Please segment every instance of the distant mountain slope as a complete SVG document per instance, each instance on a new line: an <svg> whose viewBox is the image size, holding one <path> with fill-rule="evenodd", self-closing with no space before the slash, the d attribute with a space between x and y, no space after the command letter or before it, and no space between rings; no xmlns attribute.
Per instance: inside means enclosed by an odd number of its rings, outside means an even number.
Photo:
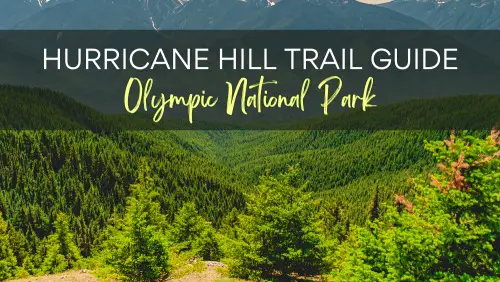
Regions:
<svg viewBox="0 0 500 282"><path fill-rule="evenodd" d="M449 30L496 30L500 29L500 1L496 0L457 0L453 1L445 0L397 0L380 5L419 20L436 29Z"/></svg>
<svg viewBox="0 0 500 282"><path fill-rule="evenodd" d="M387 9L350 0L288 0L278 1L250 0L245 1L237 0L122 0L118 1L108 0L58 0L38 2L34 0L30 1L0 0L0 7L5 7L0 13L0 28L9 29L59 30L64 29L93 30L162 29L313 29L424 29L429 27L414 19Z"/></svg>
<svg viewBox="0 0 500 282"><path fill-rule="evenodd" d="M234 0L192 0L167 12L162 18L160 25L160 29L239 29L248 19L254 17L265 9L265 6L257 5L253 2Z"/></svg>
<svg viewBox="0 0 500 282"><path fill-rule="evenodd" d="M164 19L160 25L161 29L275 29L338 29L342 30L351 29L424 29L429 28L417 20L383 8L354 1L283 0L272 6L263 5L259 2L231 0L192 0L184 5L172 10Z"/></svg>
<svg viewBox="0 0 500 282"><path fill-rule="evenodd" d="M244 27L251 29L323 29L346 30L381 30L408 29L412 30L417 29L428 29L428 27L418 21L383 8L354 1L317 1L285 0L266 10L254 19L250 19Z"/></svg>
<svg viewBox="0 0 500 282"><path fill-rule="evenodd" d="M21 20L25 19L31 16L40 10L40 6L36 0L31 1L19 0L15 1L11 0L0 0L0 29L7 29L12 27L16 23Z"/></svg>
<svg viewBox="0 0 500 282"><path fill-rule="evenodd" d="M122 0L118 1L110 0L102 0L98 1L92 0L0 0L0 29L10 29L14 28L31 29L51 29L56 27L62 29L91 29L95 28L104 29L149 29L154 28L155 21L159 19L169 10L187 1L188 0ZM122 25L121 21L125 22L136 16L141 20ZM60 4L69 4L59 7L55 10L46 11Z"/></svg>
<svg viewBox="0 0 500 282"><path fill-rule="evenodd" d="M61 3L67 2L73 0L0 0L0 29L9 29L13 27L18 21L24 20L32 16L38 12Z"/></svg>
<svg viewBox="0 0 500 282"><path fill-rule="evenodd" d="M71 30L121 29L125 30L130 29L153 29L150 17L139 0L122 0L118 1L104 0L74 0L51 6L17 23L13 27L14 29L35 30L41 29L46 30L58 30L62 29Z"/></svg>

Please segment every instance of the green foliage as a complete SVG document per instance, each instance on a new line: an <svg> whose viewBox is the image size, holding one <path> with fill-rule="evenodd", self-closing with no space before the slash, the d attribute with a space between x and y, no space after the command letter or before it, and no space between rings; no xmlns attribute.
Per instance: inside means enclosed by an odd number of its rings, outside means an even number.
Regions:
<svg viewBox="0 0 500 282"><path fill-rule="evenodd" d="M5 280L13 276L16 270L16 266L17 262L12 249L11 250L8 234L8 227L7 223L3 219L1 211L0 213L0 280Z"/></svg>
<svg viewBox="0 0 500 282"><path fill-rule="evenodd" d="M28 256L30 256L30 251L28 248L28 242L26 238L24 236L22 232L11 227L11 228L8 229L8 233L9 245L11 247L15 257L18 263L23 263Z"/></svg>
<svg viewBox="0 0 500 282"><path fill-rule="evenodd" d="M55 233L48 237L47 252L42 264L42 271L48 273L55 273L70 269L77 265L81 257L79 250L74 241L74 235L70 232L68 218L65 214L59 212L54 223Z"/></svg>
<svg viewBox="0 0 500 282"><path fill-rule="evenodd" d="M113 259L120 272L130 281L152 281L168 276L170 266L167 247L165 243L165 238L163 231L166 225L165 217L161 214L160 205L156 199L159 195L152 187L153 183L150 173L150 167L144 162L142 162L138 179L138 183L132 186L132 194L128 199L127 210L124 221L124 234L118 234L113 238L114 246L119 247ZM106 250L112 252L116 250Z"/></svg>
<svg viewBox="0 0 500 282"><path fill-rule="evenodd" d="M227 165L240 174L245 176L254 183L258 182L260 176L268 172L275 177L286 170L289 165L300 164L301 168L299 179L300 184L307 182L307 190L315 192L314 197L321 200L328 199L343 207L344 215L348 217L351 224L363 224L371 215L371 206L378 188L380 202L384 203L391 199L393 194L407 192L407 179L421 172L426 167L432 164L432 155L423 148L425 140L441 140L450 134L446 131L424 130L419 131L389 130L372 131L366 130L336 130L326 131L316 130L283 131L237 131L183 132L177 133L207 151L206 154Z"/></svg>
<svg viewBox="0 0 500 282"><path fill-rule="evenodd" d="M495 276L498 272L498 170L496 145L470 137L453 141L454 151L441 142L426 145L445 166L441 173L433 174L433 182L442 188L430 187L421 180L408 184L407 179L424 171L432 162L432 154L423 148L424 140L441 140L449 133L442 131L366 130L296 131L118 131L120 117L105 116L59 94L39 89L0 86L0 112L9 117L3 128L45 128L43 123L50 123L49 128L79 129L70 131L58 130L0 130L0 210L7 221L6 233L0 230L0 273L12 276L61 271L79 264L79 254L113 274L118 269L132 280L145 280L163 277L171 271L165 245L169 245L181 264L195 256L213 260L221 258L220 246L222 242L233 274L245 277L268 277L296 272L306 274L318 273L324 256L329 264L335 265L334 276L343 280L381 280L476 279ZM453 162L471 167L458 170L465 180L452 181ZM385 205L393 200L394 193L408 195L399 199L399 208ZM280 175L288 165L301 163L301 170ZM413 213L405 211L404 202L414 205ZM48 110L55 119L44 120ZM469 123L483 122L471 116ZM359 228L368 219L368 228ZM248 188L261 181L256 189ZM59 221L58 216L65 213L65 218ZM43 111L32 111L38 105ZM246 204L244 193L250 194ZM474 132L476 137L487 133Z"/></svg>
<svg viewBox="0 0 500 282"><path fill-rule="evenodd" d="M374 281L419 281L433 279L451 281L495 281L500 274L500 256L499 252L500 220L500 144L498 132L493 131L490 137L484 140L469 136L462 138L453 138L444 142L430 142L425 147L432 152L440 170L426 178L416 179L413 196L396 196L396 206L389 206L385 215L364 228L357 228L349 239L337 252L337 266L333 273L334 280L343 281L369 280Z"/></svg>
<svg viewBox="0 0 500 282"><path fill-rule="evenodd" d="M216 260L220 258L220 253L218 244L216 238L215 231L209 222L203 219L198 213L194 203L186 203L176 215L171 228L169 231L171 242L175 244L175 248L181 251L190 251L206 260Z"/></svg>
<svg viewBox="0 0 500 282"><path fill-rule="evenodd" d="M243 196L238 187L242 180L225 168L197 155L191 148L169 132L138 132L98 133L87 131L0 131L0 209L13 228L21 232L28 245L23 247L31 252L35 250L42 239L52 234L56 214L63 211L68 217L71 231L75 236L75 240L84 257L89 256L108 220L115 214L123 214L130 186L138 176L138 167L141 157L145 159L151 167L155 190L160 194L158 198L162 212L171 221L176 211L186 202L191 201L197 204L201 216L217 225L225 214L234 207L239 208L243 205Z"/></svg>
<svg viewBox="0 0 500 282"><path fill-rule="evenodd" d="M235 208L233 208L230 213L226 215L222 221L221 227L219 228L219 232L225 236L226 237L228 237L232 239L237 239L238 235L237 231L234 227L238 226L239 224L239 218L240 212Z"/></svg>
<svg viewBox="0 0 500 282"><path fill-rule="evenodd" d="M228 261L231 274L239 277L248 278L271 279L276 276L286 277L292 273L297 273L303 275L319 274L322 263L323 249L322 251L321 240L312 207L312 197L311 193L304 192L304 187L297 187L298 170L292 167L289 172L277 178L270 176L263 177L255 192L249 195L248 200L247 213L239 216L240 225L236 227L237 239L229 238L225 250L229 258Z"/></svg>

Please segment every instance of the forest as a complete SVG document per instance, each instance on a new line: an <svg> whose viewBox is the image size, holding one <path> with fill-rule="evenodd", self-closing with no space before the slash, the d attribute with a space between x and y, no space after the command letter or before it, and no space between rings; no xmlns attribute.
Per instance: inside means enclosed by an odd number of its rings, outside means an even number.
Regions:
<svg viewBox="0 0 500 282"><path fill-rule="evenodd" d="M100 280L117 279L128 281L163 281L178 274L180 268L194 259L223 262L228 266L221 271L228 277L258 281L498 281L500 274L499 244L500 219L500 132L496 130L298 130L255 131L235 130L167 130L121 130L119 118L103 116L78 103L46 90L2 86L0 113L5 117L19 116L15 125L1 120L0 143L0 281L85 268L93 270ZM45 110L60 117L50 120L24 118L23 114L40 117ZM13 95L26 103L13 114ZM45 122L44 128L37 130L37 122ZM39 112L32 109L41 104Z"/></svg>

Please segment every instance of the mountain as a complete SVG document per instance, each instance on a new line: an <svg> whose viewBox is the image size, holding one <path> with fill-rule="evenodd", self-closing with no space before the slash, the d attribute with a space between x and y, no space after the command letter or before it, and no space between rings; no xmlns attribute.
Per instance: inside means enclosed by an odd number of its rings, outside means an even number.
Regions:
<svg viewBox="0 0 500 282"><path fill-rule="evenodd" d="M3 129L11 125L21 129L37 125L32 122L73 127L79 130L1 130L0 140L0 210L12 226L23 232L32 249L53 231L52 222L59 211L69 214L71 230L76 234L76 241L84 255L89 255L95 241L112 217L123 212L130 187L137 181L139 164L146 163L151 169L151 176L163 212L171 220L176 211L186 202L194 202L200 213L217 227L231 210L245 208L245 192L251 191L261 175L268 173L276 175L286 171L288 165L299 164L302 172L299 181L307 184L308 190L316 192L317 201L331 201L344 206L350 222L362 224L369 216L373 201L390 201L394 192L405 192L408 188L408 177L416 175L431 164L431 155L423 149L424 140L439 140L448 135L446 131L426 130L412 131L365 130L237 131L122 131L113 116L104 115L53 91L33 88L0 86L0 121L16 120L17 124L0 123ZM469 109L491 112L498 103L498 96L473 97L444 98L439 104L457 108L454 103L467 104ZM454 114L469 117L469 124L483 123L482 116L460 111ZM402 103L401 107L409 116L415 109ZM425 103L436 105L434 100L417 103L417 109L425 108Z"/></svg>
<svg viewBox="0 0 500 282"><path fill-rule="evenodd" d="M125 0L118 1L108 0L0 0L0 29L135 29L292 29L426 29L430 28L448 30L485 29L489 30L500 29L500 0L397 0L379 5L370 5L351 0L287 0L275 1L253 0Z"/></svg>
<svg viewBox="0 0 500 282"><path fill-rule="evenodd" d="M118 1L104 0L75 0L73 1L66 1L43 9L29 17L22 20L13 25L13 29L34 30L58 30L62 29L71 30L92 30L121 29L126 30L131 29L135 30L140 29L153 29L153 24L151 19L141 2L134 0L122 0Z"/></svg>
<svg viewBox="0 0 500 282"><path fill-rule="evenodd" d="M163 17L159 26L162 29L167 29L171 30L180 29L238 29L250 18L254 17L265 9L266 7L250 1L226 0L192 0L167 12Z"/></svg>
<svg viewBox="0 0 500 282"><path fill-rule="evenodd" d="M261 29L286 29L290 30L297 29L338 29L342 30L351 29L425 29L429 27L416 20L383 8L354 1L298 0L284 0L271 5L265 5L260 2L229 0L192 0L174 9L164 18L160 26L161 29L246 29L250 30Z"/></svg>
<svg viewBox="0 0 500 282"><path fill-rule="evenodd" d="M419 20L436 29L449 30L495 30L500 29L500 1L496 0L397 0L380 5Z"/></svg>
<svg viewBox="0 0 500 282"><path fill-rule="evenodd" d="M249 20L245 27L249 29L323 29L346 30L363 30L424 29L429 28L420 22L407 17L373 5L369 5L355 1L315 1L285 0L267 9L256 18Z"/></svg>
<svg viewBox="0 0 500 282"><path fill-rule="evenodd" d="M0 0L0 29L11 29L14 25L20 21L25 20L37 13L47 8L49 8L61 3L72 1L73 0Z"/></svg>
<svg viewBox="0 0 500 282"><path fill-rule="evenodd" d="M154 28L155 21L160 18L169 10L182 4L188 0L123 0L119 1L107 0L96 1L90 0L0 0L0 29L51 29L55 28L68 29L91 29L95 28L102 29L149 29ZM148 23L144 26L144 22ZM50 9L56 7L56 9Z"/></svg>
<svg viewBox="0 0 500 282"><path fill-rule="evenodd" d="M0 29L7 29L13 26L14 24L31 16L37 12L40 11L41 7L36 0L31 1L29 0L14 1L10 0L0 0Z"/></svg>
<svg viewBox="0 0 500 282"><path fill-rule="evenodd" d="M0 5L5 8L1 11L0 29L11 29L57 30L64 29L90 30L101 29L116 30L169 29L222 29L226 30L239 29L425 29L429 27L414 19L387 9L350 0L290 0L274 1L252 0L243 1L237 0L88 0L27 1L1 0Z"/></svg>

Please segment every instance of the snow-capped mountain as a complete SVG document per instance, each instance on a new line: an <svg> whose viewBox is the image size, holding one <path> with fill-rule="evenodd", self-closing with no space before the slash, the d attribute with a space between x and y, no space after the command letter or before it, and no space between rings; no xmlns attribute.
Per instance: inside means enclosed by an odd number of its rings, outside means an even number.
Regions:
<svg viewBox="0 0 500 282"><path fill-rule="evenodd" d="M428 27L416 20L384 8L360 3L355 1L339 0L330 1L320 0L284 0L277 2L260 2L229 0L193 0L173 10L163 19L161 29L422 29Z"/></svg>
<svg viewBox="0 0 500 282"><path fill-rule="evenodd" d="M0 28L5 29L84 29L88 30L101 29L225 29L366 29L420 29L429 27L414 19L384 8L360 3L353 0L0 0L0 6L4 8L0 13Z"/></svg>
<svg viewBox="0 0 500 282"><path fill-rule="evenodd" d="M74 29L119 29L136 27L133 29L154 28L156 18L177 6L182 4L187 0L0 0L0 29L53 29L57 28Z"/></svg>

